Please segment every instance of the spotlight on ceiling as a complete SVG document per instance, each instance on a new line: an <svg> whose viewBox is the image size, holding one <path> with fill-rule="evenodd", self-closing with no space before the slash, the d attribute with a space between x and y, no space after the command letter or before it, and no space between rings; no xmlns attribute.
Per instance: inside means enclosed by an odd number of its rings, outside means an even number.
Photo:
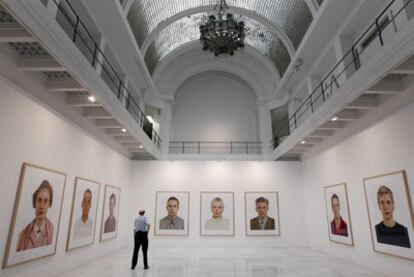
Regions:
<svg viewBox="0 0 414 277"><path fill-rule="evenodd" d="M337 117L334 117L334 119L333 117L331 121L336 121L340 118Z"/></svg>
<svg viewBox="0 0 414 277"><path fill-rule="evenodd" d="M307 141L303 140L302 139L301 144L306 144L306 142Z"/></svg>
<svg viewBox="0 0 414 277"><path fill-rule="evenodd" d="M95 96L91 95L88 97L88 100L93 103L97 102L96 101L96 100Z"/></svg>
<svg viewBox="0 0 414 277"><path fill-rule="evenodd" d="M143 145L139 145L139 148L142 149L144 148Z"/></svg>
<svg viewBox="0 0 414 277"><path fill-rule="evenodd" d="M153 116L148 115L147 118L149 122L153 124L154 122L153 118L151 117Z"/></svg>
<svg viewBox="0 0 414 277"><path fill-rule="evenodd" d="M126 128L123 128L120 130L124 133L126 133L127 132Z"/></svg>

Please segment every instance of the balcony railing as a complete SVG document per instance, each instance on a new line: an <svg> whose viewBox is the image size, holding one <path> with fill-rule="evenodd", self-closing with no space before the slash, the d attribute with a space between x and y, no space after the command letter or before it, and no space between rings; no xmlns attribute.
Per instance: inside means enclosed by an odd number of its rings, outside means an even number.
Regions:
<svg viewBox="0 0 414 277"><path fill-rule="evenodd" d="M151 124L148 120L124 82L117 72L112 64L101 49L100 50L99 44L91 34L86 25L84 24L75 10L68 0L53 0L54 5L56 5L58 12L62 14L62 19L59 23L66 33L71 39L89 62L94 69L99 65L102 71L101 75L103 79L119 101L123 104L126 109L137 122L147 135L159 149L161 145L161 140L158 134L151 126Z"/></svg>
<svg viewBox="0 0 414 277"><path fill-rule="evenodd" d="M258 154L262 154L262 142L233 142L229 141L225 142L208 142L194 141L182 142L174 141L170 143L170 154L204 154L227 155L235 155Z"/></svg>
<svg viewBox="0 0 414 277"><path fill-rule="evenodd" d="M398 8L392 6L398 1L392 0L381 13L377 16L375 20L363 33L346 53L325 76L317 87L312 92L301 104L293 114L284 118L279 128L275 131L275 136L271 142L274 150L283 142L283 140L301 125L311 113L312 114L332 96L349 78L349 77L360 69L362 64L368 60L381 48L398 32L398 19L401 19L402 11L412 11L414 8L414 0L408 0ZM414 15L407 13L407 18L409 19Z"/></svg>

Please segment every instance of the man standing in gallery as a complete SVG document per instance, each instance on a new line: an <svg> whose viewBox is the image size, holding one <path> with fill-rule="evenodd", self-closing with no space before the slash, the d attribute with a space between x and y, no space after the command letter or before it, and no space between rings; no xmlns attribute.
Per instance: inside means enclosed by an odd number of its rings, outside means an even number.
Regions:
<svg viewBox="0 0 414 277"><path fill-rule="evenodd" d="M184 220L180 217L177 215L179 208L179 200L175 197L170 197L167 201L167 209L168 215L161 219L159 223L160 229L184 230Z"/></svg>
<svg viewBox="0 0 414 277"><path fill-rule="evenodd" d="M138 259L138 253L141 246L142 246L143 257L144 261L144 268L145 270L149 269L147 258L148 242L148 233L150 229L149 219L145 216L145 210L140 210L139 212L139 216L135 219L134 224L134 248L131 269L133 270L135 269Z"/></svg>

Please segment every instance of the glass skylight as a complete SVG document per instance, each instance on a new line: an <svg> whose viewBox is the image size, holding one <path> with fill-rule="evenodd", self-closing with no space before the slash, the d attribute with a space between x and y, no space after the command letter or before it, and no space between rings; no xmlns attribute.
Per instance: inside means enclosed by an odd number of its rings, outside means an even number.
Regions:
<svg viewBox="0 0 414 277"><path fill-rule="evenodd" d="M170 53L181 46L192 41L198 41L200 36L199 29L200 22L206 21L207 13L200 13L185 17L180 19L171 24L160 32L160 33L150 46L147 51L145 59L149 70L152 73L158 63ZM282 76L285 71L290 61L289 53L283 43L270 28L256 21L249 18L236 15L237 20L242 20L246 23L247 33L245 42L259 51L273 62Z"/></svg>

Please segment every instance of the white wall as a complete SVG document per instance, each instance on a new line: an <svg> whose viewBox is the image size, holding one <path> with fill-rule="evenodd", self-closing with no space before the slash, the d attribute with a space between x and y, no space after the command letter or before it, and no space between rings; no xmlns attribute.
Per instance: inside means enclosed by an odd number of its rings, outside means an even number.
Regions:
<svg viewBox="0 0 414 277"><path fill-rule="evenodd" d="M303 174L306 208L308 242L311 247L341 258L392 276L414 276L414 262L378 253L374 253L372 245L363 185L363 178L405 169L407 174L411 199L414 199L414 129L412 124L414 117L414 103L406 107L370 128L337 145L325 152L308 160L303 163ZM348 187L350 210L355 246L351 247L330 242L327 233L327 227L323 187L335 184L346 182Z"/></svg>
<svg viewBox="0 0 414 277"><path fill-rule="evenodd" d="M129 160L105 146L88 137L75 127L68 124L59 118L19 92L1 79L0 84L0 166L1 186L2 190L0 196L0 260L3 261L16 193L22 162L28 162L67 173L67 177L57 245L56 255L6 270L0 270L0 276L48 276L72 268L108 253L125 245L125 226L128 219L125 215L127 210L128 194L130 178L130 165ZM93 246L71 251L65 252L72 201L75 176L79 176L101 182L100 201L98 208L97 228L95 230L95 242ZM120 207L119 235L116 240L99 243L99 239L104 189L105 184L122 187Z"/></svg>
<svg viewBox="0 0 414 277"><path fill-rule="evenodd" d="M132 162L131 196L135 199L130 204L130 212L129 219L131 227L140 207L146 209L151 222L154 223L155 209L155 197L156 191L190 191L190 225L188 237L165 237L155 236L152 229L150 241L152 247L301 247L307 246L304 230L305 226L302 181L300 163L266 162L188 162L182 161L166 162L157 161L153 162ZM279 191L281 237L245 237L244 191ZM235 199L235 237L200 237L200 191L233 191Z"/></svg>
<svg viewBox="0 0 414 277"><path fill-rule="evenodd" d="M173 111L171 134L170 141L257 141L259 138L258 123L258 117L256 107L255 95L251 88L245 83L226 73L207 73L195 77L180 87L175 99Z"/></svg>

